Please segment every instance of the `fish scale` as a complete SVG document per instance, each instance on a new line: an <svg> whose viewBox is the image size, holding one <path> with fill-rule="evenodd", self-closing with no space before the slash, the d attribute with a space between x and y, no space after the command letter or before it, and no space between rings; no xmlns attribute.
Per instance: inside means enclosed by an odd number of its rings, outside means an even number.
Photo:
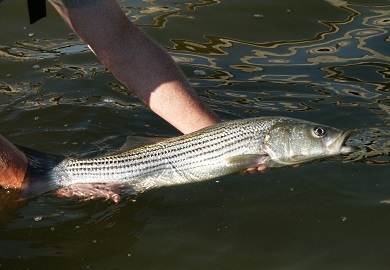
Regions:
<svg viewBox="0 0 390 270"><path fill-rule="evenodd" d="M65 186L67 182L76 183L85 183L102 181L129 182L136 184L148 180L153 181L152 186L160 186L159 182L175 184L192 181L200 181L212 177L216 177L238 170L231 166L226 168L226 158L246 154L264 154L258 149L261 149L261 141L267 130L277 119L273 118L265 118L260 121L253 119L238 120L227 122L192 133L128 151L120 154L92 159L67 159L54 170L63 180Z"/></svg>

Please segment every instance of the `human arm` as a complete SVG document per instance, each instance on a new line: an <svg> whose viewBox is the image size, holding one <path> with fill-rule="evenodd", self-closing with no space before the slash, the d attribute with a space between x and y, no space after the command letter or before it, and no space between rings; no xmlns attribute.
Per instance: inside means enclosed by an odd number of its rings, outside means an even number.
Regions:
<svg viewBox="0 0 390 270"><path fill-rule="evenodd" d="M86 7L66 7L66 0L51 1L56 9L71 28L92 50L99 59L112 73L115 77L134 93L156 113L183 133L188 133L219 122L219 118L199 97L174 61L164 49L148 35L132 23L126 16L114 0L103 0Z"/></svg>
<svg viewBox="0 0 390 270"><path fill-rule="evenodd" d="M0 134L0 186L7 188L12 188L17 189L21 188L24 178L26 174L28 165L26 156L15 146L7 140L2 136Z"/></svg>

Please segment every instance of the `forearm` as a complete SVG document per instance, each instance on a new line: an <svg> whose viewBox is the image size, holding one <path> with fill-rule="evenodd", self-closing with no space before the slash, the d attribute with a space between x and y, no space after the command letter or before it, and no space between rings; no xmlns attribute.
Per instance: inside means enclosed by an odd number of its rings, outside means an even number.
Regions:
<svg viewBox="0 0 390 270"><path fill-rule="evenodd" d="M165 50L152 39L133 24L128 19L114 0L103 0L98 4L88 8L68 9L57 5L56 8L64 19L81 39L85 41L104 65L110 70L115 77L131 90L156 113L184 133L188 133L204 127L217 123L219 120L215 113L202 101L190 85L180 70Z"/></svg>

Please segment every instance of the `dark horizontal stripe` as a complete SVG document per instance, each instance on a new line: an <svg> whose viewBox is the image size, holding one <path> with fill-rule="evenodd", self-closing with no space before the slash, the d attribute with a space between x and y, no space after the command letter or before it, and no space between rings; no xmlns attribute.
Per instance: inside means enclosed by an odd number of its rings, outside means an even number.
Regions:
<svg viewBox="0 0 390 270"><path fill-rule="evenodd" d="M74 178L92 179L109 178L117 177L119 179L131 179L148 175L158 175L164 173L169 173L165 170L174 168L173 173L191 174L196 174L197 169L204 167L223 157L228 157L244 153L247 149L247 144L261 144L261 139L265 134L265 126L260 125L256 122L244 121L238 121L237 123L231 122L225 125L215 126L206 130L187 135L166 140L166 141L132 150L121 154L99 158L83 160L69 159L66 167L67 173Z"/></svg>

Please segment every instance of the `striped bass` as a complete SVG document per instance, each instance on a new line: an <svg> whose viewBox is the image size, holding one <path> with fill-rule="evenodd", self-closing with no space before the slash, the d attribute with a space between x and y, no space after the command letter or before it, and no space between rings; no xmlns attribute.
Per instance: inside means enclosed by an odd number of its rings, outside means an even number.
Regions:
<svg viewBox="0 0 390 270"><path fill-rule="evenodd" d="M240 171L250 167L264 165L268 167L279 167L297 164L341 154L348 154L354 151L354 147L345 145L346 140L350 137L350 132L344 132L334 128L298 119L282 117L259 117L256 118L228 121L188 134L168 139L121 153L90 159L78 159L72 158L58 159L47 168L43 168L41 161L35 157L27 154L30 160L31 175L24 193L30 195L37 195L52 190L77 184L86 183L128 184L139 190L163 186L195 182L214 178Z"/></svg>

